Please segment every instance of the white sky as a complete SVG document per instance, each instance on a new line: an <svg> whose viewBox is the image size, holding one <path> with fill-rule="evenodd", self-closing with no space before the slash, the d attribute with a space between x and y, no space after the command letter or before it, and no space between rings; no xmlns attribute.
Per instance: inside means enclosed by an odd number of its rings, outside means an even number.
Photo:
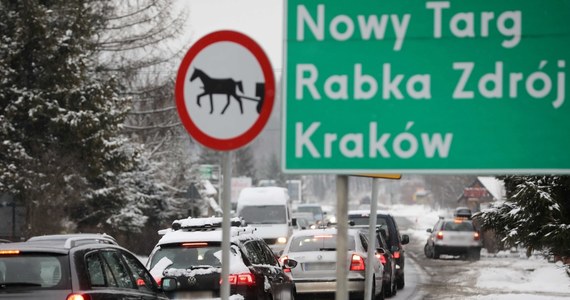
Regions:
<svg viewBox="0 0 570 300"><path fill-rule="evenodd" d="M273 68L279 75L282 63L283 31L283 0L182 0L189 8L189 33L194 43L201 37L211 32L219 30L231 30L243 33L255 40L263 49L270 60Z"/></svg>

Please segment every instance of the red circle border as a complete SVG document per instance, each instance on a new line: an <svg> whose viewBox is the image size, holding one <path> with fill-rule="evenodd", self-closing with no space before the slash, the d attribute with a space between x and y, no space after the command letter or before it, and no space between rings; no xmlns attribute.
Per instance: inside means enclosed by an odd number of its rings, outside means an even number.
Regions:
<svg viewBox="0 0 570 300"><path fill-rule="evenodd" d="M215 150L226 151L234 150L243 147L257 137L266 124L271 114L273 108L275 97L275 81L272 68L269 60L262 48L251 38L241 33L234 31L217 31L209 34L198 40L188 51L184 57L178 70L175 86L175 97L178 114L185 128L192 137L201 144L207 147ZM254 56L260 64L265 81L265 88L264 103L258 119L255 122L249 129L240 135L229 139L221 139L211 136L200 130L190 117L184 100L184 93L185 77L192 62L197 55L206 47L217 42L234 42L248 49Z"/></svg>

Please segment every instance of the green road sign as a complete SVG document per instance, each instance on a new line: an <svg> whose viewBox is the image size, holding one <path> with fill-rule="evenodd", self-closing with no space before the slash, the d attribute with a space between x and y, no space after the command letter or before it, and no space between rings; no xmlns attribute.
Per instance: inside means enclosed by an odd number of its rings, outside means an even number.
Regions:
<svg viewBox="0 0 570 300"><path fill-rule="evenodd" d="M570 173L570 100L568 96L570 57L570 0L464 0L458 1L380 0L287 0L285 66L283 81L284 116L283 169L290 173L480 173Z"/></svg>

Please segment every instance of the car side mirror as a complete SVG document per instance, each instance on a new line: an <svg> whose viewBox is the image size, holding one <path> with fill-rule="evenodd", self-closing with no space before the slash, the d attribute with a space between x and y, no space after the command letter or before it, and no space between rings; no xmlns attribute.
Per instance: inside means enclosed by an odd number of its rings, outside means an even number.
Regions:
<svg viewBox="0 0 570 300"><path fill-rule="evenodd" d="M433 232L431 228L428 228L426 231L426 232L431 233Z"/></svg>
<svg viewBox="0 0 570 300"><path fill-rule="evenodd" d="M402 235L402 239L401 243L404 245L409 243L409 236L407 235Z"/></svg>
<svg viewBox="0 0 570 300"><path fill-rule="evenodd" d="M295 268L298 264L299 263L295 260L291 259L285 259L283 262L283 268L287 268L290 269Z"/></svg>
<svg viewBox="0 0 570 300"><path fill-rule="evenodd" d="M376 251L378 254L385 254L386 252L387 251L383 248L377 248Z"/></svg>
<svg viewBox="0 0 570 300"><path fill-rule="evenodd" d="M292 221L292 226L295 227L297 226L297 218L292 218L292 219L291 223Z"/></svg>
<svg viewBox="0 0 570 300"><path fill-rule="evenodd" d="M174 291L177 289L178 283L176 279L177 278L167 277L163 277L161 281L161 287L163 291L168 292Z"/></svg>

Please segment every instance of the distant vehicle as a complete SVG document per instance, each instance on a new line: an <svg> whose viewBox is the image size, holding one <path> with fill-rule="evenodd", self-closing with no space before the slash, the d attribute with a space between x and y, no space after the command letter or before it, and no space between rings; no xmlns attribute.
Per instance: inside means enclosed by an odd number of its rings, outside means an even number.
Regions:
<svg viewBox="0 0 570 300"><path fill-rule="evenodd" d="M309 221L312 223L320 223L322 222L324 218L324 214L322 208L320 204L299 204L297 207L297 212L304 213L304 212L309 213L311 214L311 218Z"/></svg>
<svg viewBox="0 0 570 300"><path fill-rule="evenodd" d="M465 218L470 220L472 217L472 210L467 207L457 207L454 213L454 217L459 218Z"/></svg>
<svg viewBox="0 0 570 300"><path fill-rule="evenodd" d="M172 298L193 299L216 298L220 297L222 254L221 242L222 242L221 218L190 218L174 221L172 229L161 231L164 235L151 253L147 263L152 275L158 280L176 280L175 288L166 290L168 296ZM263 240L253 235L254 229L250 227L238 227L241 223L238 218L232 218L230 258L230 295L241 295L240 299L252 300L256 299L292 299L294 295L294 287L292 282L284 272L271 250ZM288 266L294 265L295 261L287 261Z"/></svg>
<svg viewBox="0 0 570 300"><path fill-rule="evenodd" d="M386 231L386 240L390 248L388 249L392 254L396 261L396 280L397 288L400 289L404 288L405 284L405 250L402 246L409 243L409 235L400 235L398 227L394 217L388 211L377 211L377 226ZM370 210L353 210L348 212L349 221L353 222L355 227L368 227Z"/></svg>
<svg viewBox="0 0 570 300"><path fill-rule="evenodd" d="M283 249L288 239L292 232L291 207L287 189L280 187L249 187L242 190L238 199L236 215L241 218L249 225L256 228L256 235L264 239L274 252L277 253Z"/></svg>
<svg viewBox="0 0 570 300"><path fill-rule="evenodd" d="M293 260L298 264L286 269L295 284L298 295L332 293L336 292L336 269L337 265L336 250L337 232L336 228L326 228L300 231L293 234L280 259L282 261ZM348 274L348 292L355 298L362 299L364 295L365 281L365 271L368 266L374 269L373 292L375 299L384 299L383 285L382 281L384 268L378 259L374 259L372 267L366 265L368 241L364 230L348 229L348 251L347 257L349 269Z"/></svg>
<svg viewBox="0 0 570 300"><path fill-rule="evenodd" d="M465 258L475 260L480 260L480 252L482 245L479 232L475 228L471 220L466 220L462 218L449 219L441 218L435 225L433 229L427 229L430 235L424 247L425 257L437 259L443 254L452 255L460 255Z"/></svg>
<svg viewBox="0 0 570 300"><path fill-rule="evenodd" d="M312 213L306 212L297 212L292 214L293 227L294 229L293 231L297 230L301 230L310 229L311 226L315 226L313 222L310 221L313 217Z"/></svg>
<svg viewBox="0 0 570 300"><path fill-rule="evenodd" d="M54 239L45 239L38 241L31 241L0 244L0 299L67 299L71 300L86 299L92 300L111 299L168 299L143 265L132 253L120 246L110 243L96 241L89 237L76 236L60 239L55 236L50 236Z"/></svg>

